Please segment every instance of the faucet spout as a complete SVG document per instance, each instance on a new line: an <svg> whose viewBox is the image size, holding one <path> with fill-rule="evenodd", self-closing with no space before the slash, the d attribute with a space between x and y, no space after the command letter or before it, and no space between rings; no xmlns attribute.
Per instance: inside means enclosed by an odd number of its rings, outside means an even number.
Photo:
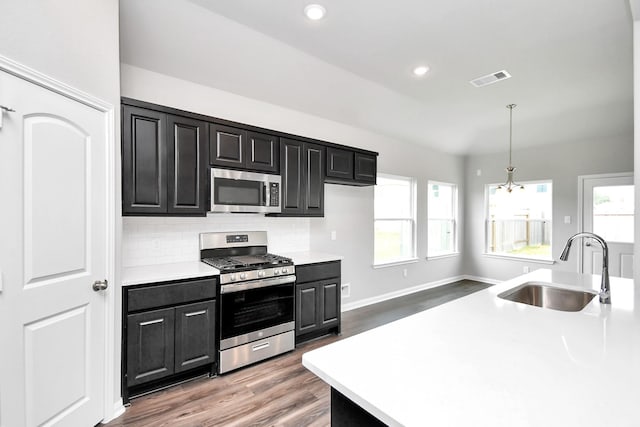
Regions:
<svg viewBox="0 0 640 427"><path fill-rule="evenodd" d="M608 246L605 240L601 237L593 233L587 232L581 232L574 235L569 238L561 255L560 256L560 260L567 261L572 243L576 238L589 238L596 241L602 248L603 257L602 262L601 289L600 287L599 299L602 304L611 304L610 287L610 283L608 269L609 258L608 251Z"/></svg>

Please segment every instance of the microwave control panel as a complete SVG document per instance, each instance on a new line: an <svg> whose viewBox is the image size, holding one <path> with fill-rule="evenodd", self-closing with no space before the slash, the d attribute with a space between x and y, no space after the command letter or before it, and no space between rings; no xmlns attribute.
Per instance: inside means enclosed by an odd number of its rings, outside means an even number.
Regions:
<svg viewBox="0 0 640 427"><path fill-rule="evenodd" d="M270 183L270 189L269 206L278 206L280 205L279 196L279 184L277 183Z"/></svg>

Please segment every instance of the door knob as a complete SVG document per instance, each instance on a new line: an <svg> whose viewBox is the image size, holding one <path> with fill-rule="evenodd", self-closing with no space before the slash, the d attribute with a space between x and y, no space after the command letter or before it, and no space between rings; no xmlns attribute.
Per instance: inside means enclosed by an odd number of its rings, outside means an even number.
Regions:
<svg viewBox="0 0 640 427"><path fill-rule="evenodd" d="M95 281L92 286L92 289L97 292L99 291L106 290L108 287L108 282L106 279L102 281Z"/></svg>

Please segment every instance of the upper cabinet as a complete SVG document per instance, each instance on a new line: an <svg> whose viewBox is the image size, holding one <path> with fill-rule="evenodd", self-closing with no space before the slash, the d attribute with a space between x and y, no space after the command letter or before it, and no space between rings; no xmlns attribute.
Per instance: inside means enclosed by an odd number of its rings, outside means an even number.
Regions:
<svg viewBox="0 0 640 427"><path fill-rule="evenodd" d="M209 124L209 163L214 166L273 173L279 173L279 137L218 124Z"/></svg>
<svg viewBox="0 0 640 427"><path fill-rule="evenodd" d="M327 159L326 164L326 182L338 184L362 186L371 185L375 185L376 181L376 156L374 152L370 154L349 149L331 147L327 147L326 155Z"/></svg>
<svg viewBox="0 0 640 427"><path fill-rule="evenodd" d="M123 105L122 162L122 179L123 215L165 215L182 216L205 215L207 202L207 178L206 161L203 160L206 155L206 126L204 122L137 107Z"/></svg>
<svg viewBox="0 0 640 427"><path fill-rule="evenodd" d="M122 98L122 179L123 215L206 216L208 207L209 168L225 168L282 175L282 209L281 216L324 216L324 182L357 186L375 185L377 153L238 123L127 98Z"/></svg>
<svg viewBox="0 0 640 427"><path fill-rule="evenodd" d="M324 167L325 149L322 145L282 138L281 142L280 155L282 186L282 211L281 216L324 216Z"/></svg>

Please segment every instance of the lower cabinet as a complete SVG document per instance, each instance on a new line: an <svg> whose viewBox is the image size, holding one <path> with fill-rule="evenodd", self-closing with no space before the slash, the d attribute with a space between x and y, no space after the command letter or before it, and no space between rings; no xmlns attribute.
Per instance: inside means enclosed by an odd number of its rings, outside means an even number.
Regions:
<svg viewBox="0 0 640 427"><path fill-rule="evenodd" d="M216 279L179 283L153 285L134 289L123 288L123 299L126 307L123 336L123 377L123 392L126 402L130 396L139 394L183 380L191 374L215 373L217 352L215 334L216 305L215 300ZM204 301L188 302L194 299L205 299Z"/></svg>
<svg viewBox="0 0 640 427"><path fill-rule="evenodd" d="M341 320L340 269L340 260L326 263L319 263L296 266L296 275L298 279L296 286L296 345L314 338L332 333L340 333Z"/></svg>

